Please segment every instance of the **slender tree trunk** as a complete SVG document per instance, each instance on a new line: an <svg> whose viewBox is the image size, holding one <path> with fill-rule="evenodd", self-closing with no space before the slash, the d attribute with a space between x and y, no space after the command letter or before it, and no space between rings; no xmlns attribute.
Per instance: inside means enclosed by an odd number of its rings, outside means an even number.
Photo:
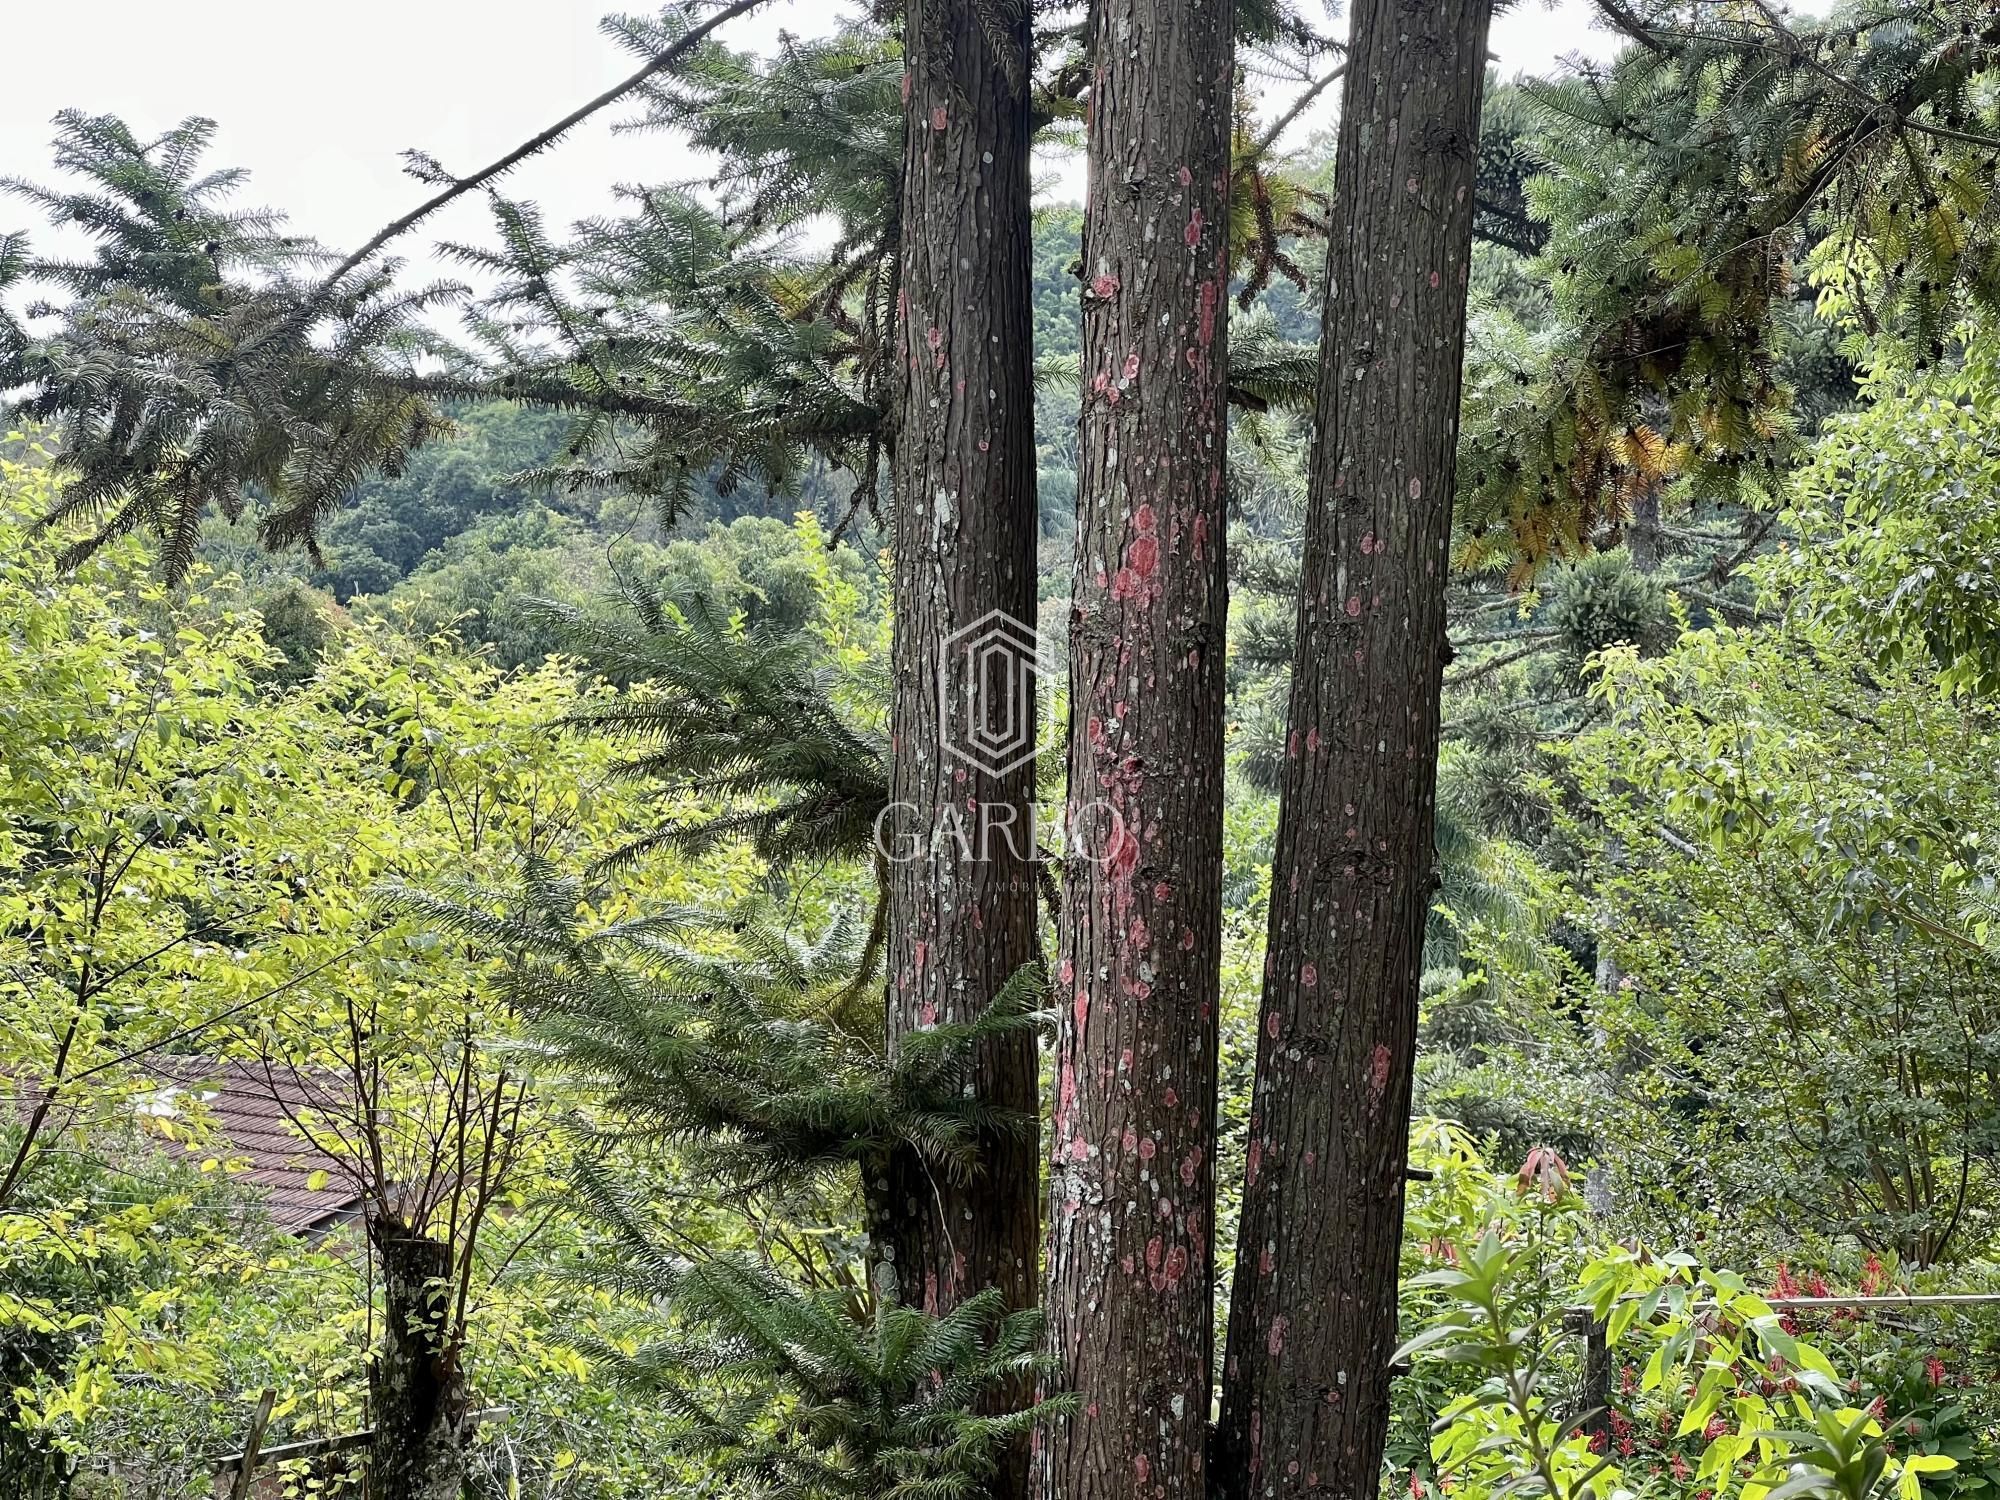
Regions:
<svg viewBox="0 0 2000 1500"><path fill-rule="evenodd" d="M381 1272L384 1318L382 1341L369 1376L375 1430L369 1457L370 1500L460 1500L464 1482L468 1405L455 1344L450 1336L452 1256L451 1246L406 1227L391 1216L370 1219L369 1230Z"/></svg>
<svg viewBox="0 0 2000 1500"><path fill-rule="evenodd" d="M1659 488L1649 483L1633 500L1631 515L1625 526L1625 540L1634 569L1644 574L1655 574L1660 567L1662 547Z"/></svg>
<svg viewBox="0 0 2000 1500"><path fill-rule="evenodd" d="M1227 204L1233 85L1233 6L1224 0L1100 0L1095 9L1084 260L1083 398L1070 666L1069 801L1058 977L1059 1027L1047 1278L1052 1342L1081 1411L1045 1438L1040 1490L1051 1500L1159 1500L1203 1494L1212 1346L1213 1184L1219 971L1225 567Z"/></svg>
<svg viewBox="0 0 2000 1500"><path fill-rule="evenodd" d="M1434 816L1441 677L1448 653L1445 607L1471 224L1490 0L1355 0L1337 153L1318 412L1254 1095L1217 1450L1219 1492L1235 1498L1324 1491L1361 1500L1375 1496L1387 1422L1422 938L1435 879Z"/></svg>
<svg viewBox="0 0 2000 1500"><path fill-rule="evenodd" d="M892 805L880 828L889 857L889 1044L934 1024L977 1017L1016 971L1039 961L1033 837L1033 640L1037 527L1033 427L1027 6L1023 0L909 0L905 29L907 123L902 208L899 338L901 400L895 452L895 618ZM976 1175L955 1181L910 1150L896 1152L877 1196L887 1220L872 1227L905 1301L940 1311L991 1285L1015 1308L1035 1305L1039 1228L1038 1053L1026 1033L990 1045L979 1059L973 1084L983 1102L1020 1122L981 1141ZM994 1492L1019 1496L1027 1483L1025 1451L1003 1470Z"/></svg>

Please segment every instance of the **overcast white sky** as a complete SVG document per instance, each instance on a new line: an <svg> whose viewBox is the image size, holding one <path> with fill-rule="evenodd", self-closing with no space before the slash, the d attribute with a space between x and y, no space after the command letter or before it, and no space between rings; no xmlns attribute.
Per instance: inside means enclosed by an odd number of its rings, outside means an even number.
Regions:
<svg viewBox="0 0 2000 1500"><path fill-rule="evenodd" d="M221 125L213 161L252 169L246 201L285 209L298 229L338 248L351 248L424 195L400 170L399 151L413 146L430 152L453 171L468 171L491 160L631 70L634 60L599 34L595 23L618 0L344 0L339 6L288 0L4 0L4 58L0 58L0 175L48 179L50 119L62 107L121 114L142 134L156 133L189 114L208 115ZM603 117L507 181L507 192L537 201L558 226L607 207L612 183L671 179L691 169L670 140L655 135L614 135ZM1588 0L1527 1L1495 24L1492 44L1505 74L1540 71L1561 55L1615 51L1607 35L1590 27ZM836 11L823 0L791 0L739 22L724 35L739 46L768 41L782 25L806 34L823 28ZM434 222L425 238L483 238L484 210L470 202ZM0 197L0 229L38 229L31 206ZM1080 167L1060 178L1066 195L1081 196ZM1296 127L1301 136L1326 118L1317 111Z"/></svg>

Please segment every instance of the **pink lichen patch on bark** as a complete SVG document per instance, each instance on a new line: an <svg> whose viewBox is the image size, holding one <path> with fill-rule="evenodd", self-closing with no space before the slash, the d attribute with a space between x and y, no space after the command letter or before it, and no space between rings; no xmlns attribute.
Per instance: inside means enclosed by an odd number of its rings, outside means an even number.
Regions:
<svg viewBox="0 0 2000 1500"><path fill-rule="evenodd" d="M1103 274L1094 278L1090 285L1094 295L1101 299L1109 299L1115 296L1121 285L1119 278L1108 274Z"/></svg>
<svg viewBox="0 0 2000 1500"><path fill-rule="evenodd" d="M1352 618L1358 618L1362 611L1362 602L1359 595L1354 595L1349 597L1344 606L1346 614Z"/></svg>
<svg viewBox="0 0 2000 1500"><path fill-rule="evenodd" d="M1391 1056L1386 1044L1378 1042L1372 1051L1368 1074L1368 1086L1375 1103L1379 1104L1386 1088L1391 1068Z"/></svg>
<svg viewBox="0 0 2000 1500"><path fill-rule="evenodd" d="M1184 232L1184 242L1190 249L1199 245L1202 235L1205 219L1204 215L1200 207L1196 207L1191 214L1189 222Z"/></svg>
<svg viewBox="0 0 2000 1500"><path fill-rule="evenodd" d="M1316 987L1318 980L1317 966L1309 962L1302 966L1300 973L1300 981L1302 986L1307 989L1312 989Z"/></svg>
<svg viewBox="0 0 2000 1500"><path fill-rule="evenodd" d="M948 127L948 113L942 105L933 108L931 115L931 123L933 130L942 132Z"/></svg>
<svg viewBox="0 0 2000 1500"><path fill-rule="evenodd" d="M1106 851L1106 865L1113 878L1127 882L1138 861L1139 851L1138 841L1122 821L1115 823L1107 842Z"/></svg>
<svg viewBox="0 0 2000 1500"><path fill-rule="evenodd" d="M1267 1337L1267 1350L1274 1359L1282 1354L1288 1325L1288 1321L1282 1314L1273 1319Z"/></svg>

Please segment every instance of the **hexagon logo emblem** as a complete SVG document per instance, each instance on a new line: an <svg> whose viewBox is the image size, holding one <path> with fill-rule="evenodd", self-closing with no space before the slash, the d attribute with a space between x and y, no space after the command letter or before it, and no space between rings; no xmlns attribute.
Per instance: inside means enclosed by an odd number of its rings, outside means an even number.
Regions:
<svg viewBox="0 0 2000 1500"><path fill-rule="evenodd" d="M948 637L942 645L937 673L943 747L952 758L999 778L1032 761L1053 739L1054 693L1037 693L1037 683L1050 674L1052 663L1041 647L1034 627L996 609Z"/></svg>

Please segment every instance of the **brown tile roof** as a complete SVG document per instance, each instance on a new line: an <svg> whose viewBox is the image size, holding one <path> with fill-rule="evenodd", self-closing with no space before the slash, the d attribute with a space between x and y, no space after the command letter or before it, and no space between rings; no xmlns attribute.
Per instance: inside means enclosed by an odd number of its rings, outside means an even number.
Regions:
<svg viewBox="0 0 2000 1500"><path fill-rule="evenodd" d="M146 1064L148 1074L162 1083L159 1089L141 1097L140 1109L158 1112L185 1107L176 1100L183 1094L198 1102L219 1139L211 1146L213 1154L248 1160L249 1166L231 1179L258 1189L279 1229L307 1236L357 1214L362 1200L349 1165L305 1139L293 1121L319 1114L337 1125L344 1117L347 1095L337 1075L310 1073L282 1065L199 1057L153 1057ZM313 1172L327 1171L326 1184L316 1192L308 1184Z"/></svg>

